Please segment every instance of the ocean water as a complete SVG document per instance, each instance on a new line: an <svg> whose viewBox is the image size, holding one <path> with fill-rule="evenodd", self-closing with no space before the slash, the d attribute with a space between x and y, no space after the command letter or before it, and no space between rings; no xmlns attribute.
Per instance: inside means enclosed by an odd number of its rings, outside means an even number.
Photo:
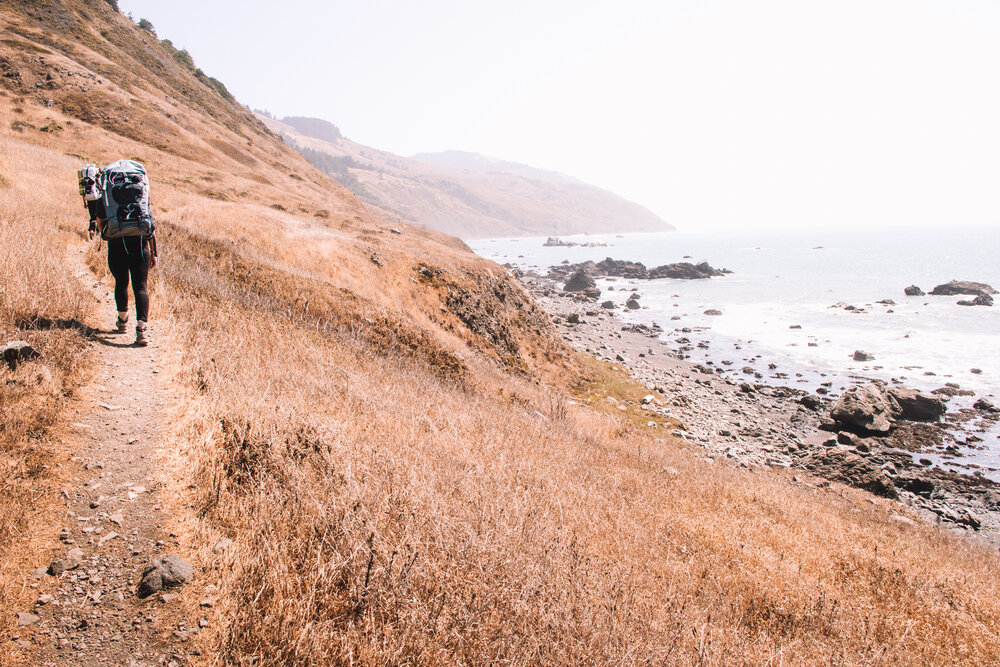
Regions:
<svg viewBox="0 0 1000 667"><path fill-rule="evenodd" d="M487 259L545 273L551 265L606 258L639 261L650 267L681 261L708 261L713 267L733 270L732 275L706 280L597 280L603 296L623 305L632 288L638 288L642 310L618 312L625 321L660 324L667 345L684 336L691 341L690 361L714 363L739 377L747 365L762 375L754 381L814 390L826 383L834 396L860 378L896 379L901 385L928 391L953 382L1000 405L1000 307L966 307L955 305L963 296L906 297L902 289L914 283L928 293L934 286L952 279L982 281L1000 289L1000 227L950 228L827 229L713 233L668 233L561 237L566 241L607 243L607 247L544 247L544 238L477 240L468 244ZM976 457L990 468L1000 468L1000 432L988 431ZM971 404L973 398L955 397L949 403L950 411ZM863 350L875 358L868 362L853 362L854 350ZM864 312L830 306L850 303ZM721 316L704 315L709 308L723 311ZM896 305L877 304L890 298Z"/></svg>

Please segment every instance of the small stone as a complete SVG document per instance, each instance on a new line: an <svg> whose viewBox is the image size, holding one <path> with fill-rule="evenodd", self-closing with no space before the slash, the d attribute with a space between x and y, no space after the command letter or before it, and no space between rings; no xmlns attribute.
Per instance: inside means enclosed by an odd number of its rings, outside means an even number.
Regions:
<svg viewBox="0 0 1000 667"><path fill-rule="evenodd" d="M36 602L36 606L43 606L52 602L55 600L54 596L50 594L44 594L40 596Z"/></svg>
<svg viewBox="0 0 1000 667"><path fill-rule="evenodd" d="M78 568L82 563L83 555L83 551L78 548L70 549L65 558L55 560L50 565L47 572L53 576L57 576L63 572Z"/></svg>
<svg viewBox="0 0 1000 667"><path fill-rule="evenodd" d="M213 553L218 554L222 553L229 549L232 545L232 540L228 538L223 537L214 545L212 549Z"/></svg>
<svg viewBox="0 0 1000 667"><path fill-rule="evenodd" d="M32 613L24 612L19 612L17 615L17 625L20 627L25 627L33 625L40 621L40 617Z"/></svg>
<svg viewBox="0 0 1000 667"><path fill-rule="evenodd" d="M120 537L117 532L112 531L100 537L98 542L99 546L103 545L105 543L110 540Z"/></svg>
<svg viewBox="0 0 1000 667"><path fill-rule="evenodd" d="M120 526L124 522L123 516L121 512L117 512L107 517L110 522Z"/></svg>

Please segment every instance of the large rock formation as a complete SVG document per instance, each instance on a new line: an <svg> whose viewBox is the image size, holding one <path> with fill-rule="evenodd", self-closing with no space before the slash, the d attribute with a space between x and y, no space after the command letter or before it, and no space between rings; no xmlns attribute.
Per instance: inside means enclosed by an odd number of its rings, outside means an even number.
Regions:
<svg viewBox="0 0 1000 667"><path fill-rule="evenodd" d="M652 279L668 278L681 279L703 279L725 275L732 272L727 269L716 269L712 267L706 262L702 262L696 265L686 262L681 262L653 268L648 271L647 278Z"/></svg>
<svg viewBox="0 0 1000 667"><path fill-rule="evenodd" d="M893 387L888 390L888 395L896 404L898 408L895 414L900 418L912 421L937 421L945 414L947 407L944 399L934 396L921 393L916 390L898 387Z"/></svg>
<svg viewBox="0 0 1000 667"><path fill-rule="evenodd" d="M947 283L936 286L931 292L932 295L942 295L946 296L959 295L974 295L972 296L984 295L988 296L997 294L998 292L988 284L970 281L951 280Z"/></svg>
<svg viewBox="0 0 1000 667"><path fill-rule="evenodd" d="M946 413L946 401L939 397L920 393L915 390L898 387L887 388L886 382L876 380L871 382L852 386L836 401L831 409L831 417L838 425L865 432L886 433L891 429L896 419L903 419L913 421L937 421Z"/></svg>
<svg viewBox="0 0 1000 667"><path fill-rule="evenodd" d="M971 300L959 300L956 305L967 306L994 306L994 301L991 296L984 294L980 294Z"/></svg>
<svg viewBox="0 0 1000 667"><path fill-rule="evenodd" d="M838 423L852 428L879 433L887 433L891 428L896 408L886 393L884 382L875 381L865 384L852 386L836 401L831 410L831 417Z"/></svg>
<svg viewBox="0 0 1000 667"><path fill-rule="evenodd" d="M581 292L591 288L596 288L596 283L590 274L586 269L582 268L572 274L565 284L563 290L567 292Z"/></svg>
<svg viewBox="0 0 1000 667"><path fill-rule="evenodd" d="M617 277L629 279L660 279L664 278L683 279L704 279L726 275L732 273L729 269L716 269L705 262L694 264L687 262L668 264L649 269L642 263L615 259L608 257L599 262L586 261L582 263L556 266L550 269L549 276L555 278L563 278L581 270L586 270L591 276L602 277Z"/></svg>

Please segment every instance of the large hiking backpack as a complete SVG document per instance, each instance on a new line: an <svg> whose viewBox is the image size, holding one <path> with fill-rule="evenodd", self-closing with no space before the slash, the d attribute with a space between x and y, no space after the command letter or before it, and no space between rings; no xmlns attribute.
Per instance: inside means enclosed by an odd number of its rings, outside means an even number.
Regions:
<svg viewBox="0 0 1000 667"><path fill-rule="evenodd" d="M86 164L82 169L78 170L79 186L79 193L86 202L93 202L99 200L102 196L100 183L101 171L95 164Z"/></svg>
<svg viewBox="0 0 1000 667"><path fill-rule="evenodd" d="M134 236L150 237L155 229L155 225L151 211L149 191L149 182L144 166L132 160L120 160L107 165L102 171L103 202L105 210L105 225L102 236L106 239Z"/></svg>

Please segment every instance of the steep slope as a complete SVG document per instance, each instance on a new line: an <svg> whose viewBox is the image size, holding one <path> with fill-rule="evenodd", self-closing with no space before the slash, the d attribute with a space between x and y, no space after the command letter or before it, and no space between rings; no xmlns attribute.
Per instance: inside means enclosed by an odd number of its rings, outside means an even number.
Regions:
<svg viewBox="0 0 1000 667"><path fill-rule="evenodd" d="M320 168L350 188L360 199L391 216L464 238L648 231L665 231L674 229L650 211L609 192L564 175L514 163L456 151L417 155L410 159L361 145L343 137L335 126L322 120L296 117L278 120L261 115L260 119Z"/></svg>
<svg viewBox="0 0 1000 667"><path fill-rule="evenodd" d="M219 664L608 664L613 663L986 664L1000 652L1000 561L990 550L899 518L899 506L860 492L705 460L702 451L648 428L639 403L646 391L610 366L574 356L553 336L547 319L502 268L477 258L458 239L405 226L399 232L273 136L176 51L118 14L103 0L0 4L0 339L25 338L40 356L0 372L0 664L90 664L105 620L127 611L122 637L155 637L169 648L159 662ZM74 172L85 157L105 162L123 155L141 158L151 170L162 262L153 273L153 352L127 347L97 354L115 315L89 288L106 277L103 253L87 243ZM165 538L142 555L168 548L196 566L175 599L91 596L106 586L98 538L84 529L119 501L118 478L89 459L91 446L128 447L130 407L154 400L156 457L135 466L157 492L146 517ZM33 572L69 549L58 537L63 529L83 552L87 567L51 578ZM157 371L155 399L134 396L146 371ZM113 496L92 506L69 493L81 487ZM35 604L57 586L73 605ZM64 259L85 246L90 276ZM114 395L123 414L103 419L103 395ZM578 397L613 395L626 410Z"/></svg>

